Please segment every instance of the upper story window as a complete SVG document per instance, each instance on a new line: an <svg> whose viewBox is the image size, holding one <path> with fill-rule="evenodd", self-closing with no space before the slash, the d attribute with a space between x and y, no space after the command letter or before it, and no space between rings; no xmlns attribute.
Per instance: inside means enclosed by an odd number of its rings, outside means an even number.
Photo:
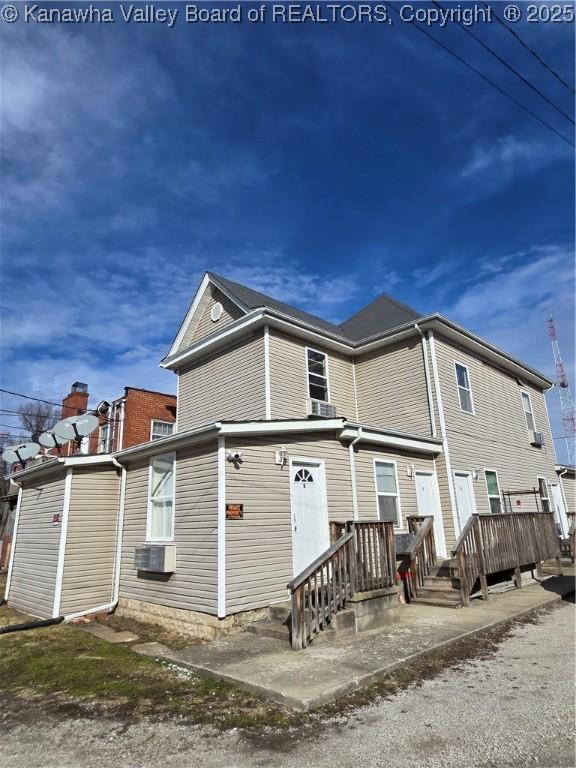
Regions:
<svg viewBox="0 0 576 768"><path fill-rule="evenodd" d="M175 453L171 453L154 457L150 460L149 473L148 513L147 518L147 541L169 541L173 539L174 531L174 477Z"/></svg>
<svg viewBox="0 0 576 768"><path fill-rule="evenodd" d="M491 513L495 514L502 512L502 506L498 478L496 471L490 470L485 470L485 477Z"/></svg>
<svg viewBox="0 0 576 768"><path fill-rule="evenodd" d="M309 397L313 399L322 401L329 402L328 372L327 369L327 357L324 353L311 349L306 349L307 359L307 368Z"/></svg>
<svg viewBox="0 0 576 768"><path fill-rule="evenodd" d="M400 527L400 508L397 477L396 470L396 465L392 462L387 462L375 461L374 466L377 499L379 519L383 521L392 521L395 527Z"/></svg>
<svg viewBox="0 0 576 768"><path fill-rule="evenodd" d="M156 440L173 434L174 424L175 423L158 420L152 420L151 425L151 440Z"/></svg>
<svg viewBox="0 0 576 768"><path fill-rule="evenodd" d="M470 380L469 370L467 366L459 363L455 363L456 378L458 390L460 406L461 410L470 413L474 413L473 401Z"/></svg>
<svg viewBox="0 0 576 768"><path fill-rule="evenodd" d="M530 395L527 391L522 391L521 393L522 401L525 417L527 427L530 432L535 432L536 430L535 423Z"/></svg>
<svg viewBox="0 0 576 768"><path fill-rule="evenodd" d="M538 477L539 494L541 499L542 509L543 512L550 512L551 508L548 488L548 484L546 479L542 477Z"/></svg>
<svg viewBox="0 0 576 768"><path fill-rule="evenodd" d="M105 423L100 426L99 432L98 453L104 453L108 452L109 448L110 427L108 423Z"/></svg>

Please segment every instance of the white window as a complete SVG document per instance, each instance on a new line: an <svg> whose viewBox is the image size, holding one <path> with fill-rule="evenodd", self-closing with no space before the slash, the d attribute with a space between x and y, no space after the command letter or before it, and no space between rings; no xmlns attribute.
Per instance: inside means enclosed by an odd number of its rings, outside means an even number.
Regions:
<svg viewBox="0 0 576 768"><path fill-rule="evenodd" d="M327 357L324 353L311 349L306 349L307 359L307 368L309 397L316 400L329 402L328 372L327 369Z"/></svg>
<svg viewBox="0 0 576 768"><path fill-rule="evenodd" d="M157 420L152 420L151 425L151 440L156 440L173 434L174 423Z"/></svg>
<svg viewBox="0 0 576 768"><path fill-rule="evenodd" d="M459 363L455 363L455 369L460 405L461 410L470 413L474 413L471 385L468 367Z"/></svg>
<svg viewBox="0 0 576 768"><path fill-rule="evenodd" d="M491 513L496 514L502 512L502 506L498 478L496 471L485 469L485 478Z"/></svg>
<svg viewBox="0 0 576 768"><path fill-rule="evenodd" d="M374 466L378 511L379 519L383 521L393 521L395 527L400 527L400 502L399 498L396 465L392 462L387 462L375 461Z"/></svg>
<svg viewBox="0 0 576 768"><path fill-rule="evenodd" d="M104 453L108 452L109 448L109 442L110 428L108 423L105 423L100 426L99 433L98 453Z"/></svg>
<svg viewBox="0 0 576 768"><path fill-rule="evenodd" d="M551 508L549 496L548 484L546 479L542 477L537 478L538 482L539 491L541 502L543 512L550 512Z"/></svg>
<svg viewBox="0 0 576 768"><path fill-rule="evenodd" d="M536 430L531 401L530 395L528 392L522 391L521 394L526 423L528 430L532 433Z"/></svg>
<svg viewBox="0 0 576 768"><path fill-rule="evenodd" d="M147 541L169 541L173 539L174 525L174 480L175 454L171 453L155 457L150 460L149 475L149 497L148 502Z"/></svg>

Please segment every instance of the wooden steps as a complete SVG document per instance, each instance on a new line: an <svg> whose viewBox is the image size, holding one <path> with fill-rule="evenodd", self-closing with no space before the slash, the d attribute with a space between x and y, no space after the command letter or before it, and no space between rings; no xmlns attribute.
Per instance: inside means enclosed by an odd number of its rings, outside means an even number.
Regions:
<svg viewBox="0 0 576 768"><path fill-rule="evenodd" d="M460 588L460 582L457 575L457 566L455 561L447 559L430 568L430 574L424 578L423 585L419 587L417 597L412 598L411 603L432 605L441 607L454 608L462 607Z"/></svg>
<svg viewBox="0 0 576 768"><path fill-rule="evenodd" d="M291 621L291 602L287 601L269 607L269 618L248 624L246 628L248 632L262 636L281 640L290 641ZM344 609L333 615L330 624L327 624L326 629L316 636L315 642L334 638L335 634L349 634L355 632L355 614L353 609Z"/></svg>

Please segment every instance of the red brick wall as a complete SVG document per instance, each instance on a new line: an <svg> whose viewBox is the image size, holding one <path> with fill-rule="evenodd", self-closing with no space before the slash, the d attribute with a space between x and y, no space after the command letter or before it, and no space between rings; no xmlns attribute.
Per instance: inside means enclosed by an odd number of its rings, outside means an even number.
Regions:
<svg viewBox="0 0 576 768"><path fill-rule="evenodd" d="M125 405L123 443L123 449L149 441L151 434L151 421L155 419L172 423L176 422L176 408L177 400L176 396L127 387L125 391L126 400Z"/></svg>

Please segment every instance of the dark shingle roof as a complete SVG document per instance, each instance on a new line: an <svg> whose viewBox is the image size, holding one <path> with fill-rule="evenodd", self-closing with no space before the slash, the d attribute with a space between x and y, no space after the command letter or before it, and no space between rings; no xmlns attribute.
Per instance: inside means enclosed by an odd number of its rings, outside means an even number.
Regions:
<svg viewBox="0 0 576 768"><path fill-rule="evenodd" d="M242 304L251 309L266 307L277 310L290 317L354 343L421 317L422 315L406 305L399 302L384 293L339 326L323 319L298 309L248 287L211 273L208 274L215 284L219 284Z"/></svg>

